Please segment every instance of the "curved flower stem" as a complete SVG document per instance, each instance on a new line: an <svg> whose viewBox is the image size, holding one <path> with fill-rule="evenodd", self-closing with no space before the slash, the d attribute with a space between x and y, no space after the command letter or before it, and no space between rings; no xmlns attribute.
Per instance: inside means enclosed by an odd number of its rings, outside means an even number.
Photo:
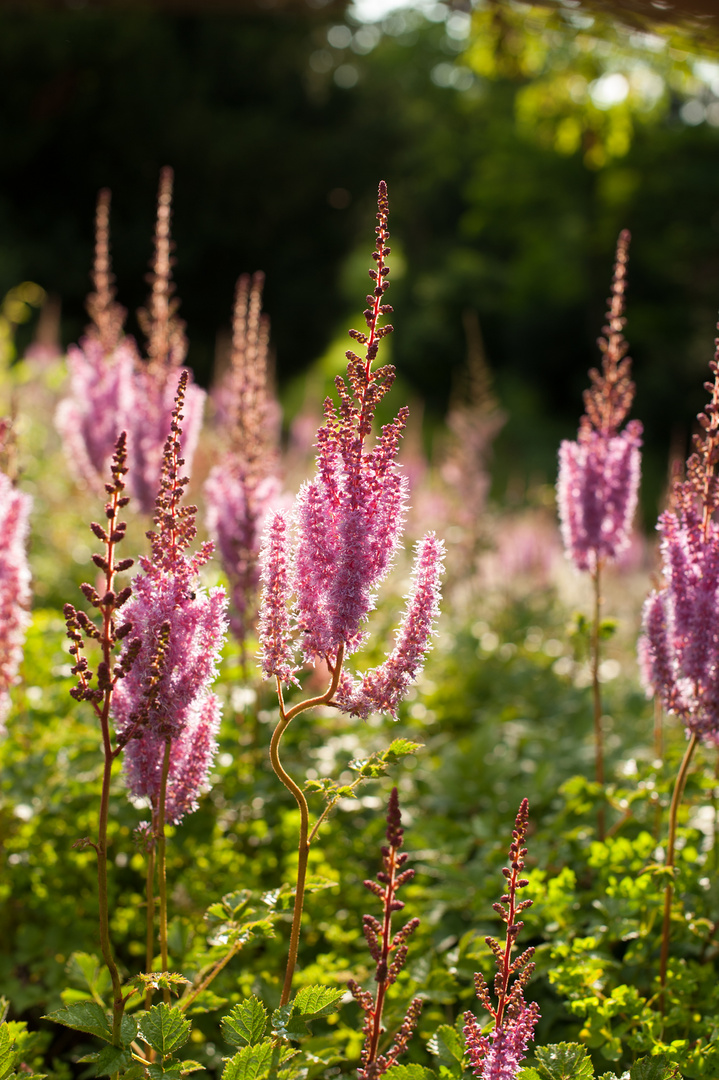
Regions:
<svg viewBox="0 0 719 1080"><path fill-rule="evenodd" d="M283 768L278 754L281 738L292 719L310 708L329 703L338 687L342 666L344 646L340 645L328 690L324 694L299 703L285 713L281 684L278 677L277 684L280 712L280 718L272 737L270 747L270 758L273 769L282 783L294 797L300 812L300 830L298 850L298 864L292 926L288 956L280 1006L286 1005L290 998L292 981L297 958L310 844L308 805L302 790Z"/></svg>
<svg viewBox="0 0 719 1080"><path fill-rule="evenodd" d="M165 749L162 772L159 803L157 817L157 852L159 907L159 933L162 971L168 971L167 916L166 862L165 814L166 793L170 762L171 741L168 737L165 743ZM163 991L163 999L166 1004L170 1004L170 989L166 987Z"/></svg>
<svg viewBox="0 0 719 1080"><path fill-rule="evenodd" d="M591 641L592 656L591 660L595 748L595 775L597 784L602 787L602 800L604 796L604 785L605 781L602 724L602 708L599 678L601 597L600 582L601 565L598 560L596 566L592 573L592 577L594 588L594 610ZM597 834L600 841L604 840L606 835L605 820L605 808L602 802L597 811Z"/></svg>
<svg viewBox="0 0 719 1080"><path fill-rule="evenodd" d="M696 734L692 734L688 744L676 779L670 808L669 831L667 850L666 866L670 873L665 889L660 965L660 1007L663 1014L665 1007L665 994L670 935L671 907L673 895L673 886L676 834L678 810L682 799L690 764L698 739Z"/></svg>

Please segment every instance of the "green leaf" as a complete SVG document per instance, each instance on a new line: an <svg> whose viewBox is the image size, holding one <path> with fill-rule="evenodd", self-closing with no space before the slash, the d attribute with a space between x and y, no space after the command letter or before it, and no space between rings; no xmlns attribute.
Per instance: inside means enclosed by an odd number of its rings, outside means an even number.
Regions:
<svg viewBox="0 0 719 1080"><path fill-rule="evenodd" d="M571 1043L563 1043L545 1047L537 1047L534 1052L539 1066L537 1070L542 1080L593 1080L594 1070L585 1047L579 1044Z"/></svg>
<svg viewBox="0 0 719 1080"><path fill-rule="evenodd" d="M273 1054L277 1067L294 1055L295 1051L288 1047L275 1047L270 1039L266 1039L261 1044L253 1046L246 1046L231 1058L227 1060L222 1075L222 1080L258 1080L268 1075L270 1068L273 1064Z"/></svg>
<svg viewBox="0 0 719 1080"><path fill-rule="evenodd" d="M272 1027L278 1037L286 1039L300 1039L308 1034L309 1029L301 1017L297 1017L293 1016L294 1004L291 1002L274 1011L272 1015Z"/></svg>
<svg viewBox="0 0 719 1080"><path fill-rule="evenodd" d="M316 1017L325 1016L336 1011L338 1005L344 994L344 990L318 986L311 986L300 989L294 1000L295 1015L301 1016L304 1020Z"/></svg>
<svg viewBox="0 0 719 1080"><path fill-rule="evenodd" d="M4 1022L0 1027L0 1080L4 1080L13 1071L17 1055L13 1050L13 1042L8 1026Z"/></svg>
<svg viewBox="0 0 719 1080"><path fill-rule="evenodd" d="M531 1066L520 1069L516 1076L516 1080L541 1080L540 1074L532 1067Z"/></svg>
<svg viewBox="0 0 719 1080"><path fill-rule="evenodd" d="M172 1063L167 1069L158 1064L150 1064L147 1068L151 1080L163 1080L163 1078L170 1078L170 1080L181 1080L182 1073L180 1063Z"/></svg>
<svg viewBox="0 0 719 1080"><path fill-rule="evenodd" d="M120 1034L122 1044L127 1047L136 1038L138 1028L137 1019L133 1016L125 1013L122 1017Z"/></svg>
<svg viewBox="0 0 719 1080"><path fill-rule="evenodd" d="M96 955L82 952L73 952L70 957L65 969L69 979L77 986L84 989L86 986L92 996L102 997L111 984L109 973L104 965Z"/></svg>
<svg viewBox="0 0 719 1080"><path fill-rule="evenodd" d="M125 1069L132 1061L131 1053L126 1049L113 1046L105 1046L98 1055L95 1072L97 1076L111 1076L120 1071Z"/></svg>
<svg viewBox="0 0 719 1080"><path fill-rule="evenodd" d="M164 1057L172 1053L186 1042L190 1036L191 1024L184 1016L178 1007L171 1007L162 1003L153 1007L141 1017L139 1024L142 1037L151 1047Z"/></svg>
<svg viewBox="0 0 719 1080"><path fill-rule="evenodd" d="M416 743L406 739L399 738L392 741L391 743L382 754L382 760L389 763L393 763L406 756L416 753L419 749L423 748L424 744Z"/></svg>
<svg viewBox="0 0 719 1080"><path fill-rule="evenodd" d="M383 1075L393 1080L436 1080L436 1074L431 1070L423 1066L416 1064L409 1064L405 1065L396 1065L389 1068Z"/></svg>
<svg viewBox="0 0 719 1080"><path fill-rule="evenodd" d="M262 1040L267 1025L268 1013L261 1001L254 996L235 1005L229 1014L221 1020L220 1026L223 1038L232 1046L239 1047L246 1045L255 1045Z"/></svg>
<svg viewBox="0 0 719 1080"><path fill-rule="evenodd" d="M188 1075L194 1072L199 1071L204 1069L204 1066L200 1063L191 1059L187 1059L178 1063L181 1072L183 1076Z"/></svg>
<svg viewBox="0 0 719 1080"><path fill-rule="evenodd" d="M191 985L190 981L181 974L172 972L159 972L155 973L142 973L135 976L134 981L143 991L148 988L155 990L161 990L168 989L175 994L179 994L183 987Z"/></svg>
<svg viewBox="0 0 719 1080"><path fill-rule="evenodd" d="M80 1002L49 1014L43 1018L48 1019L70 1028L92 1034L108 1042L112 1042L112 1032L105 1011L95 1002Z"/></svg>
<svg viewBox="0 0 719 1080"><path fill-rule="evenodd" d="M669 1062L664 1054L652 1057L644 1057L630 1067L629 1074L630 1080L672 1080L679 1079L679 1073L677 1067Z"/></svg>
<svg viewBox="0 0 719 1080"><path fill-rule="evenodd" d="M453 1069L457 1064L462 1062L463 1054L463 1047L459 1034L456 1029L448 1025L442 1025L437 1030L428 1044L429 1051L439 1058L440 1065L445 1065Z"/></svg>

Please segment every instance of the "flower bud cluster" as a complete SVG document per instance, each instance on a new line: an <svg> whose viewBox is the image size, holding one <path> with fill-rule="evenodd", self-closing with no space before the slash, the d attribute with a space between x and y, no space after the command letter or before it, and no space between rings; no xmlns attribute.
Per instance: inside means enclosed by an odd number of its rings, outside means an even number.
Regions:
<svg viewBox="0 0 719 1080"><path fill-rule="evenodd" d="M31 500L29 496L16 489L7 475L0 473L0 731L4 731L4 725L10 703L10 688L16 680L26 629L29 623L30 585L30 573L27 560L26 547Z"/></svg>

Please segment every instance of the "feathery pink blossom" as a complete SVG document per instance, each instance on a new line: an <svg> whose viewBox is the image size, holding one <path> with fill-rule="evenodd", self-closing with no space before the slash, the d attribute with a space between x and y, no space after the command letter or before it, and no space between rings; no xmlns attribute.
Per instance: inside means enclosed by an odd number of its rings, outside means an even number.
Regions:
<svg viewBox="0 0 719 1080"><path fill-rule="evenodd" d="M637 504L640 472L641 423L632 420L622 432L611 437L591 429L580 430L577 442L566 440L561 443L559 459L560 463L557 491L562 537L566 550L579 570L592 570L599 563L614 562L629 547L632 523Z"/></svg>
<svg viewBox="0 0 719 1080"><path fill-rule="evenodd" d="M620 234L607 324L598 343L603 354L602 371L590 370L591 387L584 393L585 411L576 441L563 440L560 448L557 499L562 535L567 555L579 569L594 573L601 564L615 561L629 545L632 521L636 507L640 474L640 453L642 426L638 421L631 421L624 430L619 431L631 405L635 388L630 376L631 361L626 355L628 347L623 335L625 320L623 313L629 234L626 230Z"/></svg>
<svg viewBox="0 0 719 1080"><path fill-rule="evenodd" d="M16 680L26 630L30 620L28 612L30 601L30 574L26 552L28 521L31 505L30 496L17 490L7 475L0 473L0 732L4 731L5 720L10 707L10 688Z"/></svg>
<svg viewBox="0 0 719 1080"><path fill-rule="evenodd" d="M366 718L373 712L387 712L395 718L398 705L420 673L434 633L434 625L439 614L440 580L443 568L444 544L432 532L417 544L412 587L402 622L395 636L395 646L383 664L365 674L361 680L353 682L349 676L344 676L335 699L339 706L352 714Z"/></svg>
<svg viewBox="0 0 719 1080"><path fill-rule="evenodd" d="M165 821L176 825L188 814L197 809L199 792L206 782L217 748L216 738L220 722L220 708L217 696L211 692L186 714L184 727L179 735L172 740L165 806ZM152 805L156 805L160 797L162 770L166 739L155 729L148 728L139 739L130 740L125 749L125 776L128 787L134 796L149 798Z"/></svg>
<svg viewBox="0 0 719 1080"><path fill-rule="evenodd" d="M237 284L234 313L231 368L217 395L226 449L205 483L206 525L217 546L219 556L230 586L232 606L231 628L243 647L246 636L255 614L259 579L258 559L262 532L269 513L279 505L281 489L277 465L277 432L275 403L270 400L268 389L269 320L260 313L264 275L257 273L251 278L242 274Z"/></svg>
<svg viewBox="0 0 719 1080"><path fill-rule="evenodd" d="M191 776L202 784L212 750L218 706L210 690L227 630L227 601L223 588L202 589L198 580L198 568L209 559L213 545L207 544L191 556L184 553L195 536L196 507L179 505L188 478L182 476L181 437L182 406L188 377L182 373L170 433L165 445L160 492L156 500L155 531L150 533L152 557L140 559L141 571L132 582L132 594L123 611L133 628L126 648L137 655L125 677L118 682L113 697L113 716L120 744L126 744L126 779L133 794L156 798L166 742L170 742L178 807L191 805Z"/></svg>
<svg viewBox="0 0 719 1080"><path fill-rule="evenodd" d="M466 1013L464 1030L467 1050L473 1073L484 1080L514 1080L525 1056L528 1045L533 1037L534 1029L539 1018L539 1009L536 1003L526 1004L520 991L507 1011L503 1025L493 1027L488 1037L483 1035L479 1025L471 1013Z"/></svg>
<svg viewBox="0 0 719 1080"><path fill-rule="evenodd" d="M263 674L294 682L295 662L289 607L294 597L292 613L299 636L297 647L306 663L327 662L338 688L332 703L363 716L379 708L394 715L399 701L420 670L436 618L443 546L431 533L420 544L413 589L395 647L383 665L355 685L350 675L335 666L360 647L365 637L363 626L375 605L377 588L388 572L400 543L409 488L396 460L408 410L402 407L394 420L384 426L372 446L367 446L377 406L393 384L395 372L391 365L371 370L381 340L393 327L378 325L379 317L393 310L382 301L387 288L388 195L384 181L379 188L375 259L376 267L368 272L374 286L364 313L369 333L351 330L349 335L367 350L364 359L349 351L346 377L335 380L339 401L336 406L329 397L324 404L325 421L317 433L316 475L299 490L292 518L274 515L268 528L261 556L263 591L259 632Z"/></svg>

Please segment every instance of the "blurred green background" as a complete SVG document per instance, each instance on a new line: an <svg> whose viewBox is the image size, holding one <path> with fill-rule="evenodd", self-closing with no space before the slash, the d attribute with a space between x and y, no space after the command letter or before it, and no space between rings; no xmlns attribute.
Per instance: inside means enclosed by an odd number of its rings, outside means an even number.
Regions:
<svg viewBox="0 0 719 1080"><path fill-rule="evenodd" d="M664 485L671 447L683 457L695 414L703 404L702 377L712 353L719 294L719 80L717 15L694 19L672 8L659 23L652 5L567 1L551 6L480 0L473 7L429 1L393 9L391 0L357 4L310 2L103 4L69 2L3 5L0 14L0 296L23 280L35 281L62 303L62 346L81 335L92 254L94 204L99 187L111 187L113 256L119 294L136 332L135 310L145 299L159 167L169 163L175 170L176 281L190 340L189 362L201 384L210 382L218 337L229 325L234 280L243 271L263 268L281 393L353 325L359 326L377 182L389 182L394 253L391 298L395 308L392 356L414 397L423 401L426 445L446 410L467 354L463 313L477 312L496 393L509 418L496 447L495 496L554 480L557 442L574 433L603 320L617 234L625 226L633 233L627 330L638 388L634 412L646 425L644 516L651 523ZM21 348L35 331L31 324L20 331Z"/></svg>

